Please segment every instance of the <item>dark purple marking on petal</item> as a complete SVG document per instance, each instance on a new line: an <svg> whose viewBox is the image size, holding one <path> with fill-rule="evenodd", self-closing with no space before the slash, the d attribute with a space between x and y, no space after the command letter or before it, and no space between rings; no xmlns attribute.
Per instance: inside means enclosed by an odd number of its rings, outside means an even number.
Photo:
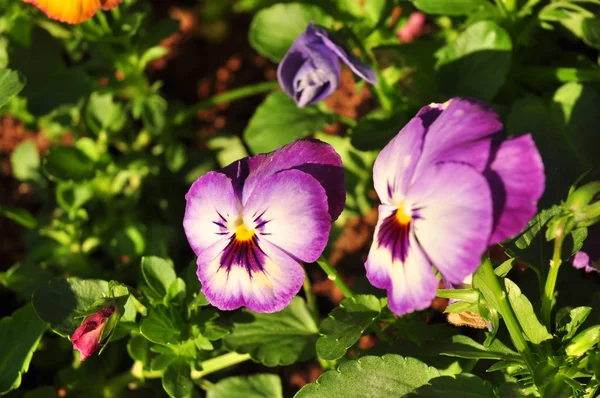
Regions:
<svg viewBox="0 0 600 398"><path fill-rule="evenodd" d="M397 261L405 262L409 248L409 243L410 223L400 223L397 217L397 209L388 217L382 221L377 238L379 248L383 247L389 250L392 255L392 261Z"/></svg>
<svg viewBox="0 0 600 398"><path fill-rule="evenodd" d="M225 248L222 255L220 267L224 267L229 272L231 268L235 266L245 268L251 278L254 272L262 272L265 261L265 254L260 247L258 243L258 237L255 235L250 239L239 240L234 234L229 243Z"/></svg>

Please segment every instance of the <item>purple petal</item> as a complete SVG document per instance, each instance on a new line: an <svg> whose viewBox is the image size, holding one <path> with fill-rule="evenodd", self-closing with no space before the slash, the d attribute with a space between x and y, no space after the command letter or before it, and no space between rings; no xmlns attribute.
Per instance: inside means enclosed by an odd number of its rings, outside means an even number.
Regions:
<svg viewBox="0 0 600 398"><path fill-rule="evenodd" d="M489 168L484 174L490 185L494 202L494 228L490 240L490 244L495 244L517 235L537 212L537 202L543 193L545 184L544 167L541 157L530 134L516 138L506 140L501 143Z"/></svg>
<svg viewBox="0 0 600 398"><path fill-rule="evenodd" d="M366 81L376 86L377 84L377 77L375 72L371 67L336 44L328 37L327 31L309 26L306 31L312 30L314 34L321 38L324 44L340 58L344 63L350 67L352 71Z"/></svg>
<svg viewBox="0 0 600 398"><path fill-rule="evenodd" d="M373 171L374 187L382 203L387 204L391 204L405 196L421 153L426 128L422 117L416 117L412 119L380 153L375 161Z"/></svg>
<svg viewBox="0 0 600 398"><path fill-rule="evenodd" d="M432 270L431 265L411 231L408 236L407 251L403 262L389 246L378 239L381 235L381 229L386 220L392 215L395 209L390 206L381 205L379 209L379 221L376 227L374 239L365 265L368 279L373 286L387 290L390 308L396 315L402 315L429 307L436 294L438 280Z"/></svg>
<svg viewBox="0 0 600 398"><path fill-rule="evenodd" d="M199 264L198 271L198 276L202 284L202 290L209 302L221 310L233 310L243 306L255 312L268 313L279 311L287 306L300 289L304 280L304 272L301 265L281 250L264 240L257 240L245 248L240 246L226 250L220 255L208 264Z"/></svg>
<svg viewBox="0 0 600 398"><path fill-rule="evenodd" d="M443 161L454 161L470 164L478 170L483 171L488 162L491 148L491 140L502 131L502 124L494 110L480 101L466 98L454 98L443 104L432 104L420 112L426 112L433 107L442 110L429 127L421 157L414 176L418 176L430 166Z"/></svg>
<svg viewBox="0 0 600 398"><path fill-rule="evenodd" d="M305 262L312 262L317 260L326 246L331 226L331 217L328 212L327 197L325 191L318 181L310 175L300 170L286 170L260 180L248 198L244 206L244 224L250 229L255 229L261 241L265 240L273 244L295 258Z"/></svg>
<svg viewBox="0 0 600 398"><path fill-rule="evenodd" d="M199 257L203 257L203 252L220 241L231 236L230 225L241 214L238 208L238 201L234 193L231 179L223 174L216 172L209 172L195 181L186 195L186 206L183 225L190 246ZM201 261L210 261L213 257Z"/></svg>
<svg viewBox="0 0 600 398"><path fill-rule="evenodd" d="M331 51L315 33L310 25L305 32L298 36L278 67L278 81L283 89L296 103L299 107L318 102L330 95L338 87L340 78L340 64L335 53Z"/></svg>
<svg viewBox="0 0 600 398"><path fill-rule="evenodd" d="M588 228L588 235L580 251L575 254L572 261L573 266L578 269L585 269L586 272L600 272L600 224L594 224Z"/></svg>
<svg viewBox="0 0 600 398"><path fill-rule="evenodd" d="M319 182L326 192L329 211L333 222L339 217L344 207L346 195L344 184L344 171L341 158L330 145L315 139L302 139L297 140L266 155L259 155L251 158L249 163L250 171L245 183L243 193L243 203L247 200L259 182L276 173L286 170L300 170L310 175Z"/></svg>
<svg viewBox="0 0 600 398"><path fill-rule="evenodd" d="M492 200L489 186L484 177L470 166L456 163L444 163L428 169L418 178L410 189L406 199L407 207L412 210L415 235L425 253L447 281L454 284L460 283L463 279L476 270L480 263L480 259L487 247L492 228Z"/></svg>

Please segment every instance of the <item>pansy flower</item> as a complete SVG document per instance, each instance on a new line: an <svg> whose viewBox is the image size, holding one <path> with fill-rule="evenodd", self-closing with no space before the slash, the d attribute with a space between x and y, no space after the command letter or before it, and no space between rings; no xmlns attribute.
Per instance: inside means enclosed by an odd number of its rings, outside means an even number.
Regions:
<svg viewBox="0 0 600 398"><path fill-rule="evenodd" d="M45 13L49 18L71 24L78 24L94 16L98 10L109 10L120 4L123 0L24 0L24 2L33 4Z"/></svg>
<svg viewBox="0 0 600 398"><path fill-rule="evenodd" d="M194 182L186 196L187 204L184 219L184 227L189 243L197 256L198 276L202 284L202 290L211 304L222 310L231 310L244 306L256 312L276 312L286 307L302 286L305 277L301 262L316 262L326 246L332 222L339 216L345 203L344 176L341 158L330 145L317 140L301 139L269 153L242 159L219 171L207 173Z"/></svg>
<svg viewBox="0 0 600 398"><path fill-rule="evenodd" d="M278 67L278 79L282 88L296 103L298 107L304 107L310 104L316 103L326 98L337 89L340 81L340 58L355 73L362 78L372 84L377 84L377 78L373 69L363 62L349 53L330 39L326 30L316 27L311 22L305 32L298 36Z"/></svg>
<svg viewBox="0 0 600 398"><path fill-rule="evenodd" d="M446 283L459 284L479 266L481 256L489 245L503 241L518 234L536 212L536 204L543 191L545 180L542 160L530 134L505 140L502 135L503 126L497 114L482 102L473 99L455 98L443 104L432 104L423 108L380 153L374 165L374 182L377 193L382 203L372 245L365 265L369 281L378 288L387 289L390 308L399 315L427 308L436 294L438 280L432 267L438 270Z"/></svg>

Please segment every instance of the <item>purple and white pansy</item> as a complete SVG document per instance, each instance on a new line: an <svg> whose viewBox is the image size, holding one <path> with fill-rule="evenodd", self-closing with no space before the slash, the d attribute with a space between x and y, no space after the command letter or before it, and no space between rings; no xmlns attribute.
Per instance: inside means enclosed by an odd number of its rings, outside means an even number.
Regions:
<svg viewBox="0 0 600 398"><path fill-rule="evenodd" d="M366 263L367 277L374 286L387 290L391 311L400 315L427 308L436 294L438 280L432 266L436 268L448 284L459 284L479 266L481 256L489 245L501 242L519 233L536 212L536 205L543 192L545 181L543 164L539 153L530 135L507 139L502 136L503 127L496 112L478 100L462 98L454 98L443 104L432 104L423 108L380 153L374 165L374 185L381 202L373 241Z"/></svg>
<svg viewBox="0 0 600 398"><path fill-rule="evenodd" d="M377 85L377 78L373 69L335 43L330 39L327 31L317 27L311 22L305 32L298 36L279 65L277 73L279 82L282 88L296 103L298 107L304 107L310 104L316 103L326 98L338 88L340 80L340 59L351 68L353 72L371 84Z"/></svg>
<svg viewBox="0 0 600 398"><path fill-rule="evenodd" d="M219 171L207 173L194 182L186 196L187 204L184 219L184 229L189 242L197 256L198 276L202 284L202 290L210 303L222 310L232 310L244 306L253 311L266 313L279 311L288 305L301 288L305 277L301 262L315 262L326 247L332 222L336 220L343 209L345 201L344 174L341 158L330 145L317 140L303 139L291 143L272 152L242 159Z"/></svg>

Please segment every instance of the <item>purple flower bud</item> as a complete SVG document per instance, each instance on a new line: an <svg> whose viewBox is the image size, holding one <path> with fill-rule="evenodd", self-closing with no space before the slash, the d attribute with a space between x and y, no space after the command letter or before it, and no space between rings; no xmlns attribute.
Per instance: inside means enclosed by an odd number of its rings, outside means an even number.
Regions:
<svg viewBox="0 0 600 398"><path fill-rule="evenodd" d="M114 306L110 306L101 310L86 318L80 327L76 329L71 338L74 349L80 351L80 360L84 361L98 350L103 331L109 318L113 315L116 310Z"/></svg>
<svg viewBox="0 0 600 398"><path fill-rule="evenodd" d="M296 103L301 108L325 99L337 89L340 79L340 59L352 69L359 76L372 84L377 85L377 79L374 70L357 58L348 53L329 38L326 30L317 28L311 22L304 33L297 37L290 49L278 67L278 79L282 88Z"/></svg>

